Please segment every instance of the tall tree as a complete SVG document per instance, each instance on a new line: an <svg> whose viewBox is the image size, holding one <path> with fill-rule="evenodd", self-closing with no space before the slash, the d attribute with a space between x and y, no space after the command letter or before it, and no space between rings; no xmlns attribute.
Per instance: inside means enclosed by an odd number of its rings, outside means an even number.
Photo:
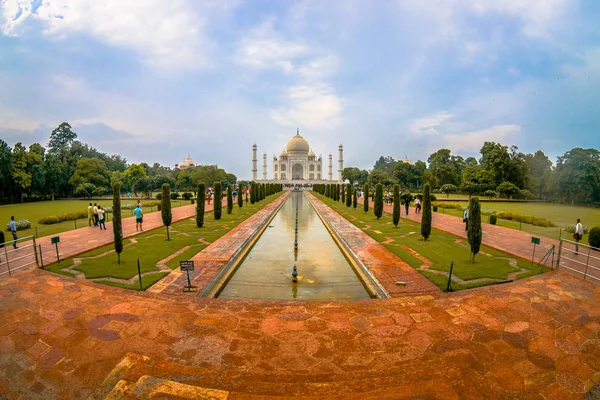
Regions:
<svg viewBox="0 0 600 400"><path fill-rule="evenodd" d="M369 183L365 182L363 188L363 196L364 194L363 201L364 201L363 205L363 209L365 213L367 213L369 209Z"/></svg>
<svg viewBox="0 0 600 400"><path fill-rule="evenodd" d="M90 183L98 187L108 187L110 180L110 173L104 161L96 158L92 159L83 157L79 159L73 175L72 176L69 181L74 187L76 187L84 183Z"/></svg>
<svg viewBox="0 0 600 400"><path fill-rule="evenodd" d="M597 149L592 149L574 148L558 158L557 165L555 171L555 182L558 198L572 203L600 202L600 151Z"/></svg>
<svg viewBox="0 0 600 400"><path fill-rule="evenodd" d="M479 199L478 197L471 197L469 204L469 210L468 233L468 240L470 245L472 257L472 262L475 263L475 255L479 252L482 241L481 211Z"/></svg>
<svg viewBox="0 0 600 400"><path fill-rule="evenodd" d="M396 161L393 157L389 156L381 156L375 163L373 169L378 171L385 172L390 177L393 173L394 167L396 163Z"/></svg>
<svg viewBox="0 0 600 400"><path fill-rule="evenodd" d="M228 185L227 188L227 214L231 214L233 209L233 202L232 185Z"/></svg>
<svg viewBox="0 0 600 400"><path fill-rule="evenodd" d="M383 213L383 186L380 182L376 186L375 190L374 205L374 213L378 220L382 217Z"/></svg>
<svg viewBox="0 0 600 400"><path fill-rule="evenodd" d="M238 184L237 202L240 209L243 207L243 197L244 187L240 184L239 186Z"/></svg>
<svg viewBox="0 0 600 400"><path fill-rule="evenodd" d="M13 191L12 176L12 150L7 143L0 139L0 203L5 202L13 202L12 198L14 193Z"/></svg>
<svg viewBox="0 0 600 400"><path fill-rule="evenodd" d="M352 189L352 186L349 182L346 186L346 192L347 192L345 197L346 205L347 207L351 207L352 203L351 193Z"/></svg>
<svg viewBox="0 0 600 400"><path fill-rule="evenodd" d="M390 176L387 172L375 169L369 174L369 176L368 180L371 185L376 185L380 183L386 186L390 184L391 182Z"/></svg>
<svg viewBox="0 0 600 400"><path fill-rule="evenodd" d="M27 193L29 198L33 194L41 195L46 193L46 177L44 168L45 156L45 150L39 143L30 144L27 154L27 171L31 176L31 184Z"/></svg>
<svg viewBox="0 0 600 400"><path fill-rule="evenodd" d="M114 247L118 257L118 264L120 264L120 255L123 249L122 219L121 214L120 189L120 183L115 183L112 185L113 201L113 222Z"/></svg>
<svg viewBox="0 0 600 400"><path fill-rule="evenodd" d="M353 204L353 208L356 209L357 207L357 189L355 188L353 188L353 201L352 199Z"/></svg>
<svg viewBox="0 0 600 400"><path fill-rule="evenodd" d="M197 185L197 194L196 217L196 224L198 228L202 228L204 224L205 203L206 199L206 184L202 182Z"/></svg>
<svg viewBox="0 0 600 400"><path fill-rule="evenodd" d="M550 183L552 175L552 163L549 158L545 155L543 151L539 150L534 154L528 154L524 157L527 165L529 178L528 181L528 188L531 192L536 194L539 199L543 198L545 193L546 193Z"/></svg>
<svg viewBox="0 0 600 400"><path fill-rule="evenodd" d="M56 128L52 132L50 136L49 143L49 151L53 154L58 154L62 151L66 151L77 137L77 133L73 132L71 126L67 122L63 122Z"/></svg>
<svg viewBox="0 0 600 400"><path fill-rule="evenodd" d="M344 189L342 185L341 194L341 201L343 204L346 203L346 194Z"/></svg>
<svg viewBox="0 0 600 400"><path fill-rule="evenodd" d="M19 142L17 142L14 147L12 154L12 178L19 202L22 202L23 193L31 187L32 179L31 174L27 172L27 157L26 148Z"/></svg>
<svg viewBox="0 0 600 400"><path fill-rule="evenodd" d="M222 187L221 182L214 182L214 206L213 210L214 218L215 220L219 220L221 219L222 211L222 197L223 199L222 191Z"/></svg>
<svg viewBox="0 0 600 400"><path fill-rule="evenodd" d="M400 188L399 184L395 184L394 186L393 193L393 223L396 228L400 220Z"/></svg>
<svg viewBox="0 0 600 400"><path fill-rule="evenodd" d="M424 185L423 192L422 220L421 223L421 234L425 242L428 239L431 233L432 222L432 218L431 191L431 187L428 183Z"/></svg>
<svg viewBox="0 0 600 400"><path fill-rule="evenodd" d="M161 215L163 224L166 228L167 236L167 240L170 241L170 237L169 228L172 222L171 199L171 193L169 184L163 184L162 188L161 207Z"/></svg>

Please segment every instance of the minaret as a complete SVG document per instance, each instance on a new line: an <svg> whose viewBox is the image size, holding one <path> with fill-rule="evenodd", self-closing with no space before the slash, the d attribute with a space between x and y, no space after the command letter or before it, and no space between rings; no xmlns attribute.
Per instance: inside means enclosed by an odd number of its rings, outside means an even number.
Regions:
<svg viewBox="0 0 600 400"><path fill-rule="evenodd" d="M338 181L339 183L343 183L342 179L343 167L343 146L341 143L338 148Z"/></svg>
<svg viewBox="0 0 600 400"><path fill-rule="evenodd" d="M257 165L257 145L254 143L252 147L252 179L253 181L257 181L257 170L258 172Z"/></svg>
<svg viewBox="0 0 600 400"><path fill-rule="evenodd" d="M328 172L328 180L331 181L333 180L332 169L332 155L333 154L329 153L329 157Z"/></svg>
<svg viewBox="0 0 600 400"><path fill-rule="evenodd" d="M263 155L263 180L267 181L267 155L265 152Z"/></svg>

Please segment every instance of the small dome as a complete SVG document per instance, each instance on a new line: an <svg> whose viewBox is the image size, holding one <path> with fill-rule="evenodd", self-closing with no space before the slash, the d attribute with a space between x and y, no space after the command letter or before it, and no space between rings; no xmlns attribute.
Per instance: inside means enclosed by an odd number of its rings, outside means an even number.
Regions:
<svg viewBox="0 0 600 400"><path fill-rule="evenodd" d="M308 154L309 157L315 157L315 153L311 150L313 149L311 149Z"/></svg>
<svg viewBox="0 0 600 400"><path fill-rule="evenodd" d="M307 141L298 133L287 143L286 148L287 152L296 155L306 155L309 151L310 147Z"/></svg>
<svg viewBox="0 0 600 400"><path fill-rule="evenodd" d="M280 157L287 157L288 155L285 149L280 153Z"/></svg>

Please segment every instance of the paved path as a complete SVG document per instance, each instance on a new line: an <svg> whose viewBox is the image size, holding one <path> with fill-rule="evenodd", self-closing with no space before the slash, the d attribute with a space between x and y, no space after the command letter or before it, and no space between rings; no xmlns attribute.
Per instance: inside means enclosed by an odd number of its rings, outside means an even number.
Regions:
<svg viewBox="0 0 600 400"><path fill-rule="evenodd" d="M44 265L48 265L57 261L55 246L51 244L51 237L56 236L60 236L59 253L62 260L111 243L114 241L112 221L106 224L106 230L101 230L97 227L86 227L73 230L54 235L39 238L35 242L42 247ZM172 222L174 223L195 215L196 204L172 208ZM157 228L163 226L161 212L155 211L155 212L144 214L144 221L143 226L145 231ZM138 234L135 229L135 217L130 217L122 219L123 233L123 237L126 238L132 237ZM25 256L32 253L31 247L27 247L33 242L29 241L18 244L24 249L10 254L11 259ZM213 204L205 204L205 212L213 211ZM23 263L33 261L33 256L18 261ZM6 264L0 265L0 273L7 271ZM129 210L123 210L125 214ZM16 262L10 265L18 265Z"/></svg>
<svg viewBox="0 0 600 400"><path fill-rule="evenodd" d="M0 281L0 397L36 399L61 398L83 399L93 392L129 351L149 358L120 377L133 383L145 375L227 391L230 399L259 399L266 395L307 399L326 398L347 399L481 399L486 398L579 399L600 377L600 287L558 271L507 284L450 294L426 295L377 300L311 302L244 301L198 298L183 301L91 283L32 269Z"/></svg>

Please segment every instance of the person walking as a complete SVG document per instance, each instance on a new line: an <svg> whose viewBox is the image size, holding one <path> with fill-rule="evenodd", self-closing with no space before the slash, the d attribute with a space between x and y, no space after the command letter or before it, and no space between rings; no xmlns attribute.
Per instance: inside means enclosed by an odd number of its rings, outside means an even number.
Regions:
<svg viewBox="0 0 600 400"><path fill-rule="evenodd" d="M468 229L469 211L469 209L467 208L465 208L463 216L463 221L465 224L465 231L469 230Z"/></svg>
<svg viewBox="0 0 600 400"><path fill-rule="evenodd" d="M93 208L92 203L89 203L89 205L87 209L88 211L88 221L89 227L91 227L93 222Z"/></svg>
<svg viewBox="0 0 600 400"><path fill-rule="evenodd" d="M13 238L13 245L14 249L17 249L17 239L18 241L16 222L15 224L14 216L11 216L11 220L9 224L10 228Z"/></svg>
<svg viewBox="0 0 600 400"><path fill-rule="evenodd" d="M577 223L575 227L574 240L575 238L576 243L575 250L575 254L578 254L579 249L578 244L581 239L582 239L584 232L584 228L580 221L580 219L577 219Z"/></svg>
<svg viewBox="0 0 600 400"><path fill-rule="evenodd" d="M143 226L142 228L143 220L143 214L142 210L140 206L137 206L134 211L136 219L136 231L143 231Z"/></svg>
<svg viewBox="0 0 600 400"><path fill-rule="evenodd" d="M98 226L98 210L97 203L94 203L93 207L94 221L94 226Z"/></svg>
<svg viewBox="0 0 600 400"><path fill-rule="evenodd" d="M421 198L417 197L414 202L415 206L415 213L419 213L420 211L420 199Z"/></svg>
<svg viewBox="0 0 600 400"><path fill-rule="evenodd" d="M98 213L99 225L101 231L103 229L106 230L105 221L105 213L104 209L100 206L98 206Z"/></svg>

